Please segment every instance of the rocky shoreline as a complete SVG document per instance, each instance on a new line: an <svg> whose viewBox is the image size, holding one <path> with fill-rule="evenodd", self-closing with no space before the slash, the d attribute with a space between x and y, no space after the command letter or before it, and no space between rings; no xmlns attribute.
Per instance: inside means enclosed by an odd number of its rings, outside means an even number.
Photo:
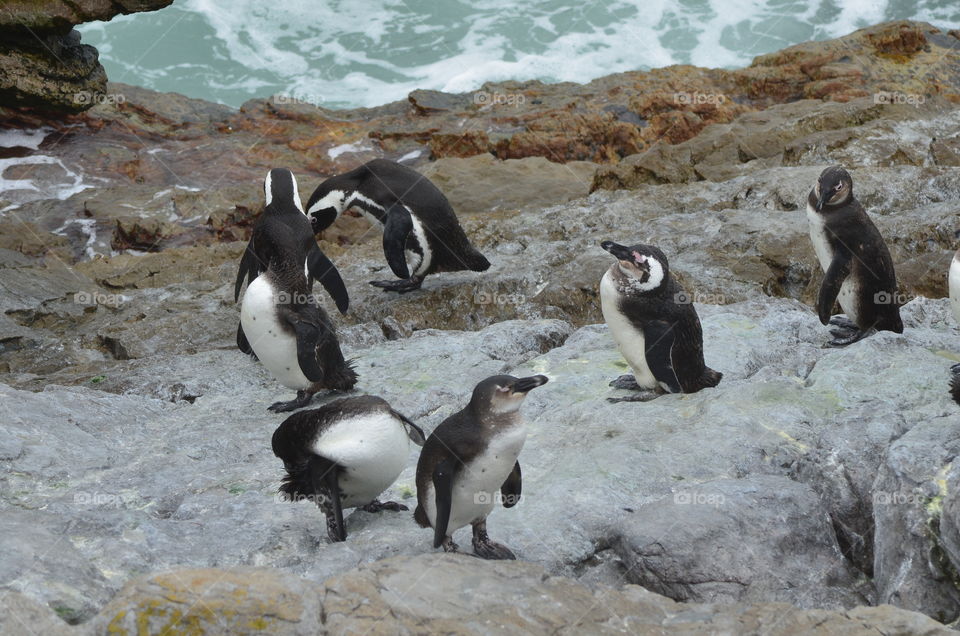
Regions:
<svg viewBox="0 0 960 636"><path fill-rule="evenodd" d="M960 416L946 389L948 367L960 359L960 342L947 305L945 275L958 241L960 188L960 35L919 23L895 22L864 29L838 40L793 46L736 71L676 67L608 76L585 85L506 82L463 96L416 90L407 101L353 111L328 111L286 96L248 102L240 110L111 82L70 87L110 97L82 112L52 114L60 97L12 98L0 73L0 464L1 631L15 633L34 620L49 633L159 630L171 620L213 633L264 630L276 633L385 629L384 615L400 630L543 630L749 632L941 633L960 616ZM320 241L351 290L351 312L337 318L347 355L357 359L361 391L381 395L429 431L461 406L476 380L492 373L547 373L552 380L523 407L533 429L524 451L525 501L491 517L491 532L509 539L526 563L496 564L431 554L429 537L405 515L352 513L347 543L328 545L318 510L275 501L281 466L270 451L269 436L282 419L265 411L280 389L265 371L234 348L233 280L268 166L288 166L310 190L325 176L379 156L403 160L429 176L448 195L472 240L494 263L488 272L431 276L419 292L397 297L366 285L384 271L379 236L362 218L342 217ZM661 245L702 315L707 363L725 374L717 389L631 405L604 402L624 365L601 322L597 284L610 258L598 245L603 238ZM841 351L822 348L827 336L810 307L822 277L806 231L804 199L819 170L832 163L848 166L861 200L890 245L901 288L905 333L881 333ZM410 497L415 456L389 495ZM483 589L494 599L489 607L462 591ZM56 25L62 29L91 17L74 14Z"/></svg>

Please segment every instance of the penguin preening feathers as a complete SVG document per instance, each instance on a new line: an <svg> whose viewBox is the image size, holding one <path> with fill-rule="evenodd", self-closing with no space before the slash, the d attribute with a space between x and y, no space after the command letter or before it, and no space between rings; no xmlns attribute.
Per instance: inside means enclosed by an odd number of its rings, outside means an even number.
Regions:
<svg viewBox="0 0 960 636"><path fill-rule="evenodd" d="M235 285L235 300L246 278L248 285L243 297L237 343L242 352L254 354L283 385L298 391L297 400L274 403L269 409L278 412L290 410L306 405L315 393L321 389L350 390L356 382L357 377L350 364L344 360L332 322L312 294L313 279L319 280L335 300L341 311L346 311L348 304L346 288L337 270L321 251L310 229L310 224L302 210L294 176L289 170L275 169L268 173L264 185L266 206L255 224L250 241L241 260Z"/></svg>
<svg viewBox="0 0 960 636"><path fill-rule="evenodd" d="M820 323L833 325L831 346L844 346L857 341L878 330L887 330L902 334L903 326L897 301L897 285L893 262L883 238L853 194L852 178L844 168L836 166L824 170L808 196L807 213L810 237L825 275L819 291L816 306ZM832 317L835 300L848 318Z"/></svg>
<svg viewBox="0 0 960 636"><path fill-rule="evenodd" d="M486 529L486 519L498 501L508 508L516 504L521 498L521 469L517 459L526 438L526 426L518 411L528 392L549 380L543 375L520 378L507 375L491 376L477 384L468 405L442 422L428 438L419 458L416 476L418 505L413 516L420 526L434 528L434 547L443 547L445 551L458 551L451 535L458 529L468 524L472 525L474 553L484 559L515 559L514 553L504 546L489 540Z"/></svg>
<svg viewBox="0 0 960 636"><path fill-rule="evenodd" d="M490 262L472 246L459 223L452 207L441 191L423 175L404 165L384 159L375 159L349 172L329 178L318 186L308 201L307 214L311 219L314 232L319 233L331 225L343 212L352 207L357 207L368 220L383 226L383 251L390 269L400 280L370 282L374 285L388 291L406 292L418 289L427 274L468 270L483 271L489 268Z"/></svg>
<svg viewBox="0 0 960 636"><path fill-rule="evenodd" d="M644 401L656 396L648 392L692 393L718 384L723 374L707 367L704 362L702 328L696 310L681 286L671 276L667 258L658 247L641 244L626 246L605 240L600 246L618 260L603 275L600 286L602 313L615 341L634 374L621 376L610 384L616 388L647 391L627 398L607 398L611 401Z"/></svg>
<svg viewBox="0 0 960 636"><path fill-rule="evenodd" d="M369 395L338 399L319 408L300 411L289 416L274 432L272 442L273 453L283 461L286 473L279 491L290 501L308 499L317 504L325 514L327 531L330 541L344 541L347 535L342 510L354 507L370 512L407 510L406 506L393 502L380 502L377 497L397 479L405 466L409 455L409 439L421 447L424 443L424 433L417 425L395 410L383 399Z"/></svg>
<svg viewBox="0 0 960 636"><path fill-rule="evenodd" d="M949 269L948 278L948 291L953 315L957 324L960 325L960 249L954 255ZM957 404L960 404L960 363L951 366L951 373L950 390L951 396Z"/></svg>

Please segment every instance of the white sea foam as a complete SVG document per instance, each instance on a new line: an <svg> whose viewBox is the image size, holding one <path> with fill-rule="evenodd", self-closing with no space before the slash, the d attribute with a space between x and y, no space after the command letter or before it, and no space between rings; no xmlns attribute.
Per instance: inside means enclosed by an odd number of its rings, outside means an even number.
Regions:
<svg viewBox="0 0 960 636"><path fill-rule="evenodd" d="M960 28L960 6L953 0L812 0L806 3L777 0L690 0L680 3L663 0L612 0L602 3L584 3L579 0L468 0L414 4L397 0L337 1L293 0L264 4L258 0L184 0L160 12L143 13L80 27L86 39L98 47L112 79L211 98L237 105L249 97L288 94L330 107L373 106L404 98L415 87L460 92L475 90L487 81L535 79L584 82L610 73L685 63L709 67L737 67L749 64L753 57L805 40L833 38L884 20L907 18L929 21L942 28Z"/></svg>
<svg viewBox="0 0 960 636"><path fill-rule="evenodd" d="M42 142L48 134L52 132L51 128L43 127L38 129L0 129L0 147L6 148L25 147L33 150L37 150Z"/></svg>
<svg viewBox="0 0 960 636"><path fill-rule="evenodd" d="M42 199L56 199L63 200L93 186L85 183L81 175L67 167L60 159L45 155L30 155L30 156L0 159L0 197L12 203L3 208L0 213L16 208L25 202ZM15 166L41 166L43 165L57 165L63 170L63 176L59 179L51 179L46 177L11 179L3 176L8 168Z"/></svg>

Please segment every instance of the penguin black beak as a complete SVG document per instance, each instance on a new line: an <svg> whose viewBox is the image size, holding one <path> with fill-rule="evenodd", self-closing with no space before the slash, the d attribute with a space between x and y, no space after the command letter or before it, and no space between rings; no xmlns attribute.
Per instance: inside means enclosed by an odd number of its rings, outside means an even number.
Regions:
<svg viewBox="0 0 960 636"><path fill-rule="evenodd" d="M632 262L633 257L630 251L627 247L608 240L600 243L601 248L607 251L619 260Z"/></svg>
<svg viewBox="0 0 960 636"><path fill-rule="evenodd" d="M818 212L822 211L824 205L829 198L829 195L832 190L828 190L827 192L823 192L823 190L821 187L821 193L819 197L815 208Z"/></svg>
<svg viewBox="0 0 960 636"><path fill-rule="evenodd" d="M537 375L523 378L520 378L513 382L510 388L513 393L526 393L535 388L547 383L548 379L545 375Z"/></svg>

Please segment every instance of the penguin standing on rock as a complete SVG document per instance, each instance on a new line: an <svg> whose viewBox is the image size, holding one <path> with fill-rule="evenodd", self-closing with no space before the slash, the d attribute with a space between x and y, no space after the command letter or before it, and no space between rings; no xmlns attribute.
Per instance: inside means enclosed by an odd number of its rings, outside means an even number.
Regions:
<svg viewBox="0 0 960 636"><path fill-rule="evenodd" d="M384 159L376 159L346 173L329 178L318 186L308 201L307 213L311 218L314 233L319 233L331 225L347 208L356 207L370 221L383 226L383 249L388 265L399 280L369 282L385 290L402 293L419 289L425 276L434 272L484 271L490 267L489 261L471 245L447 199L439 189L424 176L409 167Z"/></svg>
<svg viewBox="0 0 960 636"><path fill-rule="evenodd" d="M442 546L446 552L456 552L458 548L451 537L456 530L468 524L472 524L474 554L485 559L515 559L513 552L504 546L489 540L486 529L486 519L499 499L507 509L516 504L521 497L521 470L517 459L526 438L526 427L518 411L529 391L546 383L548 379L542 375L520 378L507 375L498 375L485 379L475 387L470 402L464 409L444 420L427 439L418 461L416 477L418 505L413 516L420 526L434 528L434 548Z"/></svg>
<svg viewBox="0 0 960 636"><path fill-rule="evenodd" d="M684 290L671 276L666 256L655 246L639 244L629 247L605 240L600 246L618 260L605 273L600 283L601 306L605 321L622 354L635 373L616 378L610 385L616 388L644 391L637 395L624 398L607 398L612 402L649 400L661 393L693 393L707 387L715 387L720 381L723 374L707 367L704 363L702 329L696 310Z"/></svg>
<svg viewBox="0 0 960 636"><path fill-rule="evenodd" d="M882 236L853 194L852 178L844 168L836 166L825 169L808 196L807 213L810 236L825 276L819 291L816 305L820 323L833 325L831 346L843 346L856 342L880 329L902 334L903 326L897 301L897 285L893 262ZM847 318L831 317L835 301L839 303Z"/></svg>
<svg viewBox="0 0 960 636"><path fill-rule="evenodd" d="M235 300L246 278L248 283L241 307L241 317L237 335L237 346L245 353L254 354L283 385L298 391L296 400L275 403L268 408L275 412L294 410L309 403L314 393L324 388L344 391L352 389L358 377L343 356L332 323L311 293L313 280L319 280L335 300L341 311L346 311L348 304L346 288L337 270L321 251L310 231L310 224L302 210L294 176L289 170L275 169L268 173L264 184L266 207L254 227L251 239L241 260L235 285Z"/></svg>
<svg viewBox="0 0 960 636"><path fill-rule="evenodd" d="M955 321L960 325L960 250L958 250L953 257L949 271L948 278L948 285L950 302ZM960 362L951 366L951 373L950 392L953 399L960 405Z"/></svg>
<svg viewBox="0 0 960 636"><path fill-rule="evenodd" d="M315 502L325 514L328 536L332 542L344 541L347 535L342 509L354 507L370 512L407 510L407 506L394 502L380 502L377 497L397 479L405 466L409 453L409 439L420 446L424 444L424 432L409 419L391 408L387 402L376 396L359 396L336 400L316 409L300 411L288 417L276 430L272 438L272 447L275 455L283 461L286 472L280 490L290 502L308 498Z"/></svg>

